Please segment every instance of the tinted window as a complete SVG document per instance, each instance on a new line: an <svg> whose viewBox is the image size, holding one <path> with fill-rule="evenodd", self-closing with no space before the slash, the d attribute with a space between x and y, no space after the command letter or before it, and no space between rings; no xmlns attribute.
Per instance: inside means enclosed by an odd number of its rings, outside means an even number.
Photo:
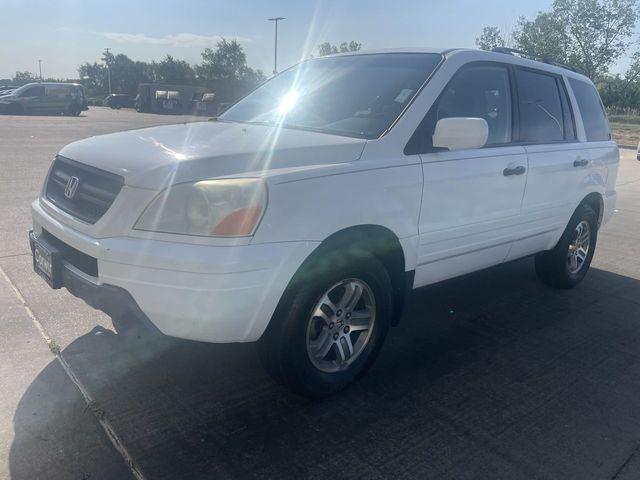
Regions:
<svg viewBox="0 0 640 480"><path fill-rule="evenodd" d="M597 92L591 84L571 78L569 82L574 93L583 122L587 139L589 141L603 141L610 140L610 132L605 112Z"/></svg>
<svg viewBox="0 0 640 480"><path fill-rule="evenodd" d="M516 77L519 99L519 115L520 141L528 143L545 143L565 140L565 130L561 97L556 77L526 70L516 69Z"/></svg>
<svg viewBox="0 0 640 480"><path fill-rule="evenodd" d="M394 122L413 98L441 60L441 56L433 54L399 54L375 54L322 58L306 61L274 77L234 105L218 118L221 120L272 125L288 128L317 131L364 138L377 138Z"/></svg>
<svg viewBox="0 0 640 480"><path fill-rule="evenodd" d="M489 129L487 145L498 145L510 142L512 134L512 118L511 95L508 70L503 66L483 65L465 67L455 75L425 117L405 148L405 154L409 155L433 151L433 135L437 121L444 118L459 117L469 117L482 118L487 122Z"/></svg>
<svg viewBox="0 0 640 480"><path fill-rule="evenodd" d="M68 87L55 85L56 86L50 86L46 87L46 96L53 98L65 98L70 95L70 90Z"/></svg>
<svg viewBox="0 0 640 480"><path fill-rule="evenodd" d="M489 127L489 134L487 145L503 144L511 141L511 98L508 72L506 68L495 66L473 66L465 69L458 73L446 88L436 104L435 121L445 118L456 117L472 117L485 119Z"/></svg>
<svg viewBox="0 0 640 480"><path fill-rule="evenodd" d="M21 97L43 97L45 94L45 90L43 86L34 86L27 89L20 94Z"/></svg>

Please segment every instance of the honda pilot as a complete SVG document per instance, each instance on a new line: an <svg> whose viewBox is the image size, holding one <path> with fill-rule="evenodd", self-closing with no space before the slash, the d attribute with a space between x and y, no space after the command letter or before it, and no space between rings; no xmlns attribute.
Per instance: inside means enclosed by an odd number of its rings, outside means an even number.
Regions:
<svg viewBox="0 0 640 480"><path fill-rule="evenodd" d="M600 229L614 214L619 156L598 94L590 79L572 69L511 54L462 49L444 50L423 49L351 53L307 60L275 76L211 121L155 127L89 138L63 147L53 160L40 197L32 203L33 231L29 234L35 269L53 288L64 288L114 317L135 318L166 335L207 342L256 342L265 368L278 380L304 395L325 396L344 388L364 373L379 353L389 328L399 322L406 296L414 289L513 260L533 256L539 279L560 290L577 286L588 272Z"/></svg>

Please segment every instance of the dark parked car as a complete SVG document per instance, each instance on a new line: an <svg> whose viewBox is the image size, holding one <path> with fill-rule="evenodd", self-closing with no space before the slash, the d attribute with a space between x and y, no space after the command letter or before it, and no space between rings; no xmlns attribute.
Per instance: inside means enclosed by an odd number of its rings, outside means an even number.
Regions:
<svg viewBox="0 0 640 480"><path fill-rule="evenodd" d="M111 94L105 98L103 104L113 109L128 108L134 108L134 99L126 94Z"/></svg>
<svg viewBox="0 0 640 480"><path fill-rule="evenodd" d="M11 114L62 114L78 116L83 111L88 109L84 89L80 84L66 83L31 83L11 91L8 95L0 96L0 112Z"/></svg>

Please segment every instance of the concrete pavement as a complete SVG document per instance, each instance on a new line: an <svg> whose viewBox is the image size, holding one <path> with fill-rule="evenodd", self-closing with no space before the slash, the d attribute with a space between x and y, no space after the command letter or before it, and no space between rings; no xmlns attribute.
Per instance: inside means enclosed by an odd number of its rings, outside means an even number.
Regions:
<svg viewBox="0 0 640 480"><path fill-rule="evenodd" d="M150 336L142 332L116 332L110 319L63 291L52 291L32 272L26 236L30 223L28 204L37 195L51 158L64 143L91 135L184 119L180 117L144 115L125 110L90 109L86 117L0 117L0 349L4 361L0 363L0 478L149 478L523 478L632 479L640 477L640 164L632 151L624 151L619 178L619 209L610 225L601 231L592 270L583 283L573 291L557 291L539 284L528 259L418 290L412 297L404 320L390 335L375 366L356 386L335 397L318 403L302 399L274 384L261 370L252 345L209 345Z"/></svg>

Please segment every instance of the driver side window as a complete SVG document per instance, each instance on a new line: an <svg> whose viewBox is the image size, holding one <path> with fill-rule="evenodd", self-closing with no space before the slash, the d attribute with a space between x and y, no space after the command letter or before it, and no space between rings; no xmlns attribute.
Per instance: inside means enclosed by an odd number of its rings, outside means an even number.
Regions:
<svg viewBox="0 0 640 480"><path fill-rule="evenodd" d="M21 97L44 97L45 93L45 90L43 86L34 86L25 90L20 96Z"/></svg>
<svg viewBox="0 0 640 480"><path fill-rule="evenodd" d="M460 117L471 118L483 118L487 123L489 132L486 146L492 146L506 144L512 142L512 113L510 81L508 69L504 66L483 64L464 67L453 77L429 111L427 115L405 149L406 154L431 152L436 150L433 146L433 135L437 121L446 118Z"/></svg>

